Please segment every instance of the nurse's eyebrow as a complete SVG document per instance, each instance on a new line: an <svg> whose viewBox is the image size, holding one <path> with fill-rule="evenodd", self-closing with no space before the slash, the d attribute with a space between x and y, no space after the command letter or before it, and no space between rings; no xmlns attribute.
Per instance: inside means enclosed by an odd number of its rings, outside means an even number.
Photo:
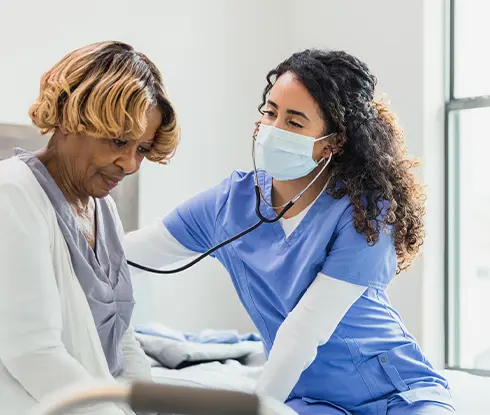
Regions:
<svg viewBox="0 0 490 415"><path fill-rule="evenodd" d="M305 118L308 122L309 120L309 118L302 112L291 109L288 109L287 112L289 114L296 115Z"/></svg>
<svg viewBox="0 0 490 415"><path fill-rule="evenodd" d="M302 112L296 110L290 109L289 108L286 112L289 114L296 115L302 117L307 120L310 121L308 117ZM268 100L267 99L267 103L276 109L279 109L279 107L274 101Z"/></svg>

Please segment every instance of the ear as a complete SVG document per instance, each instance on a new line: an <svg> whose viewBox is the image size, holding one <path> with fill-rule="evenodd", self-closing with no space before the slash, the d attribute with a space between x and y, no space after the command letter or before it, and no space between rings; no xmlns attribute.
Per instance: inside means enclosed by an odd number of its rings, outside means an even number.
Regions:
<svg viewBox="0 0 490 415"><path fill-rule="evenodd" d="M332 135L326 140L325 139L325 144L323 149L322 156L325 159L329 159L332 154L332 157L338 154L341 150L342 149L338 146L337 133L336 133Z"/></svg>
<svg viewBox="0 0 490 415"><path fill-rule="evenodd" d="M330 157L330 153L334 157L341 154L343 150L343 146L346 141L345 135L341 133L333 133L325 142L324 149L322 155L326 160Z"/></svg>
<svg viewBox="0 0 490 415"><path fill-rule="evenodd" d="M259 130L260 124L261 124L260 121L256 121L258 122L255 122L255 127L253 135L253 140L255 140Z"/></svg>

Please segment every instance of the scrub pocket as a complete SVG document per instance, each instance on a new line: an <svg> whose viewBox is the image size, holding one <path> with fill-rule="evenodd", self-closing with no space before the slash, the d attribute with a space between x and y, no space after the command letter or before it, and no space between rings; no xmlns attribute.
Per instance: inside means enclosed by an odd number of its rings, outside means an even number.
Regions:
<svg viewBox="0 0 490 415"><path fill-rule="evenodd" d="M391 404L401 400L409 406L414 404L429 403L435 403L439 404L441 408L447 408L445 412L449 413L454 412L454 408L451 395L449 391L441 386L434 386L430 387L424 387L410 390L396 394L388 400L388 409L390 409Z"/></svg>
<svg viewBox="0 0 490 415"><path fill-rule="evenodd" d="M439 375L429 366L423 354L418 346L414 342L394 348L388 352L382 353L360 364L360 371L361 375L376 399L395 396L399 397L409 404L426 401L429 402L436 402L452 406L452 399L449 390L439 384L434 383L431 385L426 383ZM404 381L408 378L413 379L420 379L426 382L424 386L418 388L416 383L410 386Z"/></svg>
<svg viewBox="0 0 490 415"><path fill-rule="evenodd" d="M451 415L456 413L452 404L447 403L435 402L432 400L428 401L424 400L418 400L417 402L413 402L408 396L404 396L401 394L390 397L388 404L388 408L387 415L410 415L414 414L421 415Z"/></svg>
<svg viewBox="0 0 490 415"><path fill-rule="evenodd" d="M304 397L302 398L295 398L287 402L287 405L293 409L293 410L302 415L351 415L351 412L344 409L337 405L325 400L321 400Z"/></svg>

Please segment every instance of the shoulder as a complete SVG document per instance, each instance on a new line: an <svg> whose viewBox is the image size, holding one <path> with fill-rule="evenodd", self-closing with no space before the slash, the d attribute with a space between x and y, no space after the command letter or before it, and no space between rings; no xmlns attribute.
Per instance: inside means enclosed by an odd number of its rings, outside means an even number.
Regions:
<svg viewBox="0 0 490 415"><path fill-rule="evenodd" d="M355 225L355 209L353 204L344 198L336 200L334 208L338 208L336 219L336 225L322 272L330 277L343 280L351 283L374 288L385 289L395 274L397 263L397 259L391 227L380 226L379 237L375 243L369 243L364 232L359 232ZM382 215L377 219L382 221Z"/></svg>
<svg viewBox="0 0 490 415"><path fill-rule="evenodd" d="M216 212L220 210L227 202L231 201L236 202L238 198L248 196L249 192L248 189L253 189L253 173L249 173L236 170L216 185L200 193L183 205L202 206L206 206Z"/></svg>
<svg viewBox="0 0 490 415"><path fill-rule="evenodd" d="M214 227L216 221L219 215L225 212L234 213L237 205L242 206L250 200L256 200L249 197L253 189L253 174L240 171L233 171L230 175L217 184L195 195L178 206L171 214L166 217L165 222L167 228L172 227L176 223L180 224L182 220L189 226L195 226L196 230L205 227ZM207 229L208 233L211 229Z"/></svg>
<svg viewBox="0 0 490 415"><path fill-rule="evenodd" d="M337 219L336 223L337 223L336 229L339 231L349 228L355 229L354 223L357 213L354 205L347 194L341 198L335 199L330 196L333 201L331 207L332 211ZM380 213L376 220L382 223L388 210L389 204L387 201L380 201L378 205L380 209ZM392 230L392 227L384 227L384 233L390 235ZM367 203L364 199L361 203L365 206Z"/></svg>
<svg viewBox="0 0 490 415"><path fill-rule="evenodd" d="M11 158L0 161L0 188L21 187L28 187L31 183L31 178L34 178L29 168L21 160L16 157L11 157Z"/></svg>
<svg viewBox="0 0 490 415"><path fill-rule="evenodd" d="M340 198L335 198L328 194L325 195L329 202L329 211L332 216L332 220L334 218L337 220L333 223L337 223L337 227L342 227L346 225L353 217L354 207L348 195L346 195Z"/></svg>
<svg viewBox="0 0 490 415"><path fill-rule="evenodd" d="M253 183L254 178L254 174L253 171L234 170L229 177L229 180L234 183L239 184Z"/></svg>
<svg viewBox="0 0 490 415"><path fill-rule="evenodd" d="M44 233L51 229L56 219L49 200L29 168L25 163L14 157L13 158L0 161L0 226L9 228L16 224L18 232L22 232L27 230L39 234Z"/></svg>
<svg viewBox="0 0 490 415"><path fill-rule="evenodd" d="M248 207L251 202L255 203L254 188L254 176L253 172L248 172L237 170L235 170L217 186L213 192L213 199L216 204L215 214L219 215L225 211L229 213L230 209L235 213L238 205L242 208ZM238 211L242 211L242 209L238 209Z"/></svg>
<svg viewBox="0 0 490 415"><path fill-rule="evenodd" d="M254 177L253 172L249 172L238 170L234 170L230 175L223 180L221 182L218 186L221 190L233 191L236 190L242 190L253 187L254 183Z"/></svg>
<svg viewBox="0 0 490 415"><path fill-rule="evenodd" d="M329 216L329 221L336 224L333 233L332 244L345 252L352 251L359 259L362 252L367 256L371 257L376 254L383 255L396 256L393 235L393 226L387 226L383 223L387 205L384 201L380 202L380 214L376 219L379 225L379 232L375 242L369 242L366 233L359 230L356 224L356 218L364 213L358 213L349 196L345 196L339 199L336 199L331 207L332 215Z"/></svg>
<svg viewBox="0 0 490 415"><path fill-rule="evenodd" d="M36 205L40 208L46 204L46 199L43 195L43 191L36 179L27 165L16 157L14 157L0 161L0 195L10 201L15 203L28 202L28 205Z"/></svg>

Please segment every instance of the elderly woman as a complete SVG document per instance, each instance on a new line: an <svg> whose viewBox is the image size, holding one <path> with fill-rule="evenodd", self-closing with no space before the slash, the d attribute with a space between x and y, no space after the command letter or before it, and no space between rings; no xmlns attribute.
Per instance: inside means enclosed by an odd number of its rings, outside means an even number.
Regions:
<svg viewBox="0 0 490 415"><path fill-rule="evenodd" d="M29 110L30 118L43 134L53 133L46 148L34 154L17 148L13 157L0 163L0 339L0 414L23 414L47 395L72 384L101 380L150 378L150 368L136 340L130 322L134 304L129 272L120 240L123 230L110 191L126 176L137 172L143 159L164 163L171 157L178 143L179 133L175 113L165 91L160 72L148 58L128 45L117 42L105 42L90 45L71 52L42 77L39 97ZM111 405L92 406L86 413L112 415L131 413L126 409Z"/></svg>

